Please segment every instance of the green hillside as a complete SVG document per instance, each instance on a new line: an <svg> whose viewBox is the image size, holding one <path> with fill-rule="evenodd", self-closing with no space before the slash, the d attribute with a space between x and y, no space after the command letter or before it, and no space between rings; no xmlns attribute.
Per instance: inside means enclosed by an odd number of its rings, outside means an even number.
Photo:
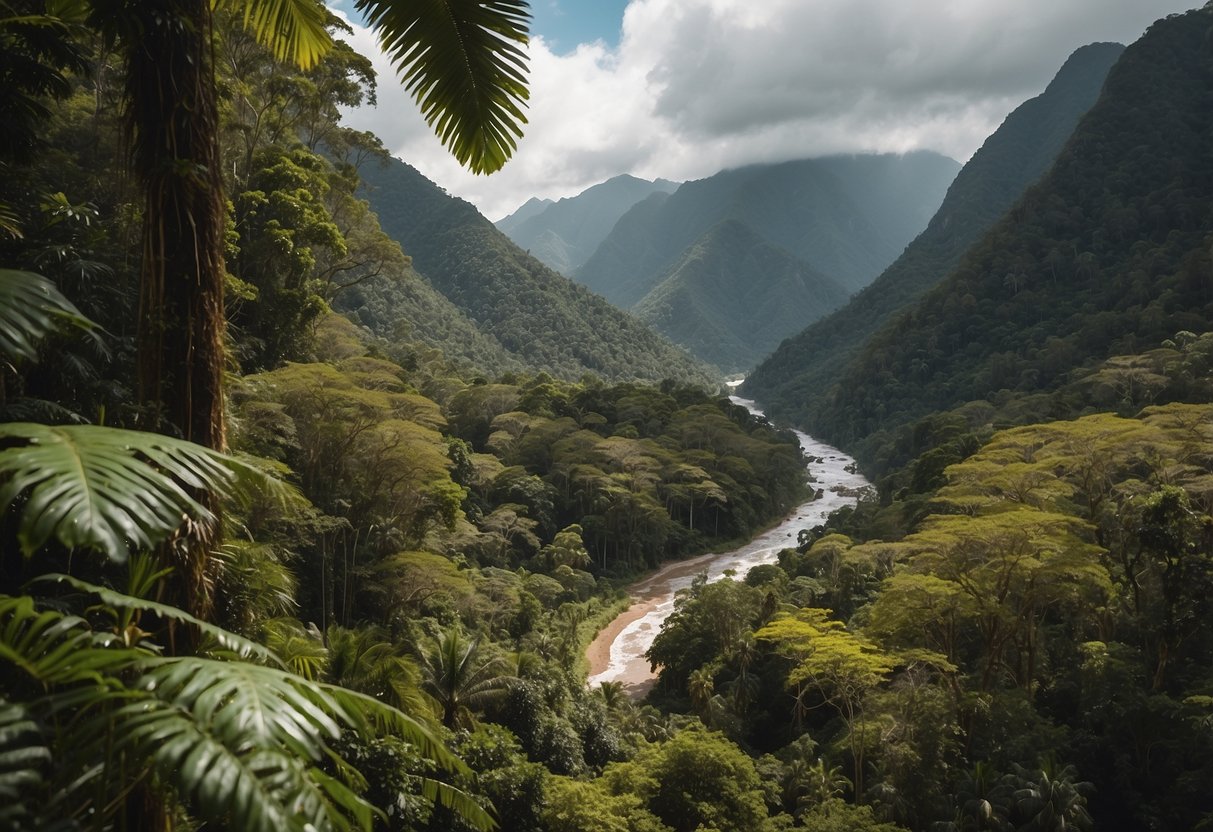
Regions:
<svg viewBox="0 0 1213 832"><path fill-rule="evenodd" d="M679 186L667 180L648 181L625 174L594 186L575 196L544 204L532 199L513 214L495 223L515 243L552 268L569 276L590 257L621 216L637 203L654 193L670 193Z"/></svg>
<svg viewBox="0 0 1213 832"><path fill-rule="evenodd" d="M781 346L747 378L745 393L769 405L773 413L792 417L804 411L805 403L837 381L846 364L869 337L889 319L946 276L954 268L970 245L1003 215L1028 187L1049 169L1082 116L1096 101L1108 72L1125 48L1119 44L1101 43L1082 47L1070 57L1044 92L1015 109L958 174L940 208L927 227L883 274L836 312L818 321Z"/></svg>
<svg viewBox="0 0 1213 832"><path fill-rule="evenodd" d="M385 231L398 241L412 258L413 267L462 312L527 367L567 379L576 379L588 372L613 380L662 380L668 378L707 384L715 380L705 367L636 320L527 255L466 202L453 198L405 163L393 159L385 165L366 165L362 171L366 194Z"/></svg>
<svg viewBox="0 0 1213 832"><path fill-rule="evenodd" d="M457 366L492 375L524 369L524 364L491 335L483 331L461 310L448 300L410 267L405 266L397 272L350 287L334 299L333 308L368 328L377 335L394 342L405 340L433 349L440 350L447 361Z"/></svg>
<svg viewBox="0 0 1213 832"><path fill-rule="evenodd" d="M645 200L622 218L596 252L573 276L620 307L628 308L637 303L705 232L726 219L736 219L854 292L875 278L927 224L960 166L952 160L929 151L908 154L843 156L743 167L685 184L664 201Z"/></svg>
<svg viewBox="0 0 1213 832"><path fill-rule="evenodd" d="M1213 11L1201 10L1155 24L1140 41L1129 47L1109 75L1101 98L1082 121L1050 173L968 252L957 269L913 307L885 326L865 347L827 396L785 408L830 440L858 448L869 463L889 463L891 431L930 413L981 399L1007 409L1009 401L1024 401L1019 419L1069 415L1082 407L1081 399L1035 395L1060 389L1077 369L1116 355L1143 352L1185 330L1199 333L1213 328L1213 286L1210 282L1210 243L1213 239L1213 158L1208 137L1213 128L1209 91L1213 83L1213 60L1206 37Z"/></svg>
<svg viewBox="0 0 1213 832"><path fill-rule="evenodd" d="M736 220L727 220L709 231L689 249L661 282L633 308L634 314L700 358L728 372L746 371L788 335L846 301L847 290L780 248L763 240L757 233Z"/></svg>

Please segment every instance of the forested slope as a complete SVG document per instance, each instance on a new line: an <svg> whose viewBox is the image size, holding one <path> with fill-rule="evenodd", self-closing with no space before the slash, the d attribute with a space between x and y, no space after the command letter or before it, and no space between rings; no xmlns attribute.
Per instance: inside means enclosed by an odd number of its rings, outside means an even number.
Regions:
<svg viewBox="0 0 1213 832"><path fill-rule="evenodd" d="M386 232L401 243L416 268L443 295L527 366L570 380L590 371L609 379L690 380L707 384L714 380L705 367L636 320L524 253L467 202L452 198L403 162L392 160L383 165L367 164L362 171L367 196Z"/></svg>
<svg viewBox="0 0 1213 832"><path fill-rule="evenodd" d="M1082 47L1070 57L1044 92L1014 110L960 171L931 222L892 265L841 309L811 325L779 346L746 380L744 392L764 403L774 415L794 419L803 418L809 403L837 382L845 366L873 333L937 282L945 278L976 239L1005 214L1017 198L1051 166L1083 114L1095 103L1110 68L1123 52L1123 45L1102 43Z"/></svg>
<svg viewBox="0 0 1213 832"><path fill-rule="evenodd" d="M766 241L740 222L726 219L689 248L658 285L633 308L634 314L693 354L728 372L744 372L790 333L846 301L847 290L786 251Z"/></svg>
<svg viewBox="0 0 1213 832"><path fill-rule="evenodd" d="M1050 173L970 250L952 275L873 337L829 394L801 404L795 415L832 440L851 445L924 415L972 400L1022 396L1058 389L1075 369L1113 355L1138 352L1157 345L1181 330L1201 332L1211 328L1213 289L1209 281L1209 238L1213 223L1209 194L1213 165L1207 135L1213 121L1207 98L1213 67L1205 35L1210 13L1202 11L1160 22L1126 52L1108 76L1102 97L1080 124ZM1069 412L1064 402L1055 402L1053 412ZM872 437L868 449L882 442Z"/></svg>

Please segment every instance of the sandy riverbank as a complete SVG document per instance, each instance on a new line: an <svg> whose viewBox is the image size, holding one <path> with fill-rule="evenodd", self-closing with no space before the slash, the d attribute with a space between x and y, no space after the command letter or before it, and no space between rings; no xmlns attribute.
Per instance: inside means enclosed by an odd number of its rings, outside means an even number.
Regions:
<svg viewBox="0 0 1213 832"><path fill-rule="evenodd" d="M663 597L667 597L672 593L671 581L692 576L703 569L705 564L717 555L713 552L687 560L671 562L648 577L632 585L629 590L633 603L627 610L619 615L598 633L587 649L586 654L589 665L589 676L593 677L605 671L610 664L611 647L624 629L653 611ZM617 678L633 696L643 695L655 678L647 663L642 658L631 663Z"/></svg>

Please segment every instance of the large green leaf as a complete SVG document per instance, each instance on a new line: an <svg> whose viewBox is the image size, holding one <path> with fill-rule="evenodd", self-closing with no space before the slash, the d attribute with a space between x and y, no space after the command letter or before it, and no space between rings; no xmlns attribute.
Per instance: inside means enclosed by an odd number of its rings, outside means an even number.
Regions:
<svg viewBox="0 0 1213 832"><path fill-rule="evenodd" d="M134 651L110 649L116 640L113 636L93 632L83 619L50 610L37 610L32 598L0 596L0 661L9 664L2 677L8 679L13 670L18 670L42 685L63 685L89 681L102 681L107 675L120 673L130 667L138 656Z"/></svg>
<svg viewBox="0 0 1213 832"><path fill-rule="evenodd" d="M212 8L216 10L228 10L240 17L245 28L251 32L257 41L272 51L279 60L292 62L304 70L312 68L332 47L331 37L327 29L328 15L323 4L314 0L212 0Z"/></svg>
<svg viewBox="0 0 1213 832"><path fill-rule="evenodd" d="M521 108L528 97L526 55L523 48L528 39L529 4L523 0L356 0L355 6L378 33L380 41L428 123L459 162L478 174L498 171L512 155L527 120Z"/></svg>
<svg viewBox="0 0 1213 832"><path fill-rule="evenodd" d="M15 359L31 360L36 358L36 343L52 332L65 326L75 326L86 330L94 326L57 289L51 281L35 273L0 268L0 356Z"/></svg>
<svg viewBox="0 0 1213 832"><path fill-rule="evenodd" d="M256 659L265 663L282 666L282 662L275 653L265 646L198 618L178 608L157 602L131 596L66 575L53 573L37 577L32 583L51 582L66 584L79 591L96 595L105 605L119 609L151 613L165 620L186 624L195 628L214 643L221 650L226 650L244 659Z"/></svg>
<svg viewBox="0 0 1213 832"><path fill-rule="evenodd" d="M44 788L44 772L51 759L50 749L46 746L38 726L21 703L11 703L0 696L0 830L13 830L33 827L32 808L20 799L23 794Z"/></svg>
<svg viewBox="0 0 1213 832"><path fill-rule="evenodd" d="M328 742L346 728L368 733L389 732L412 743L445 770L466 773L466 768L435 738L408 716L370 697L330 685L317 684L277 669L241 663L187 657L148 659L135 688L148 691L156 702L135 702L121 708L119 734L126 743L150 755L159 771L190 799L191 808L204 817L230 817L241 830L326 828L349 829L351 820L369 829L371 810L352 790L317 767L327 755ZM493 820L461 790L429 780L423 784L423 795L454 809L477 829L493 829Z"/></svg>
<svg viewBox="0 0 1213 832"><path fill-rule="evenodd" d="M30 423L0 423L0 513L9 510L20 497L17 537L27 557L54 538L67 547L96 549L116 561L124 561L131 549L151 549L187 523L212 523L213 515L190 492L201 490L224 493L254 488L279 488L273 481L249 465L222 454L185 441L156 434L92 426L48 426Z"/></svg>
<svg viewBox="0 0 1213 832"><path fill-rule="evenodd" d="M333 686L317 684L275 668L196 657L159 657L143 649L124 647L114 635L94 632L83 619L52 610L39 610L31 597L0 597L0 678L34 698L0 706L0 806L11 803L15 820L39 811L31 796L41 788L38 771L51 757L61 793L54 811L58 820L69 820L74 806L101 806L153 770L194 816L230 828L250 831L371 829L376 810L356 793L361 778L328 747L341 731L390 732L413 744L445 770L466 774L468 770L422 727L398 711L374 699ZM421 785L425 797L451 807L477 829L491 829L494 822L467 794L447 785L427 780ZM108 818L94 816L99 829ZM40 733L30 725L50 726ZM331 763L338 774L323 770Z"/></svg>

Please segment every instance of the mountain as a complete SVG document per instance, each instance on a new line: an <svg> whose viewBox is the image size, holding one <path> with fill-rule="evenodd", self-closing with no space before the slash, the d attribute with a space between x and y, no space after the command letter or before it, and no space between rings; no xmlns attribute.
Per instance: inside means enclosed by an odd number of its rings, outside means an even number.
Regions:
<svg viewBox="0 0 1213 832"><path fill-rule="evenodd" d="M698 239L723 220L737 220L854 292L878 275L926 225L960 166L952 160L927 151L908 154L841 156L753 166L724 171L706 179L685 183L668 197L654 195L636 205L624 215L588 261L574 275L575 279L624 309L638 303Z"/></svg>
<svg viewBox="0 0 1213 832"><path fill-rule="evenodd" d="M1110 68L1125 50L1120 44L1102 43L1081 47L1068 59L1044 92L1015 109L961 170L929 225L885 272L838 311L813 324L783 344L747 378L743 392L765 404L772 415L790 416L804 410L804 403L837 381L844 367L868 337L955 267L967 248L1005 214L1017 198L1051 166L1083 114L1095 103Z"/></svg>
<svg viewBox="0 0 1213 832"><path fill-rule="evenodd" d="M654 193L670 193L678 187L677 183L662 179L650 181L626 175L621 175L594 186L575 196L544 204L531 199L513 214L497 222L497 226L519 246L555 270L568 276L588 259L624 213L638 202Z"/></svg>
<svg viewBox="0 0 1213 832"><path fill-rule="evenodd" d="M848 292L842 286L780 248L763 240L757 233L737 220L725 220L699 239L666 274L659 284L632 309L634 314L695 355L729 373L748 370L789 334L847 301Z"/></svg>
<svg viewBox="0 0 1213 832"><path fill-rule="evenodd" d="M872 337L829 392L796 414L825 440L856 449L867 464L888 464L913 453L915 423L933 413L959 408L999 409L1001 423L1071 416L1087 405L1081 391L1063 392L1079 372L1111 357L1144 352L1177 337L1213 330L1213 265L1210 254L1213 237L1213 158L1207 138L1213 131L1209 92L1213 87L1213 63L1207 35L1213 22L1213 7L1160 20L1126 51L1109 73L1101 97L1081 121L1051 170L969 251L950 275Z"/></svg>
<svg viewBox="0 0 1213 832"><path fill-rule="evenodd" d="M591 372L610 380L678 380L709 384L716 381L709 370L640 322L526 254L467 202L454 198L402 161L392 160L381 165L366 164L361 171L366 195L384 231L398 241L411 257L413 268L481 330L497 342L523 366L570 380Z"/></svg>
<svg viewBox="0 0 1213 832"><path fill-rule="evenodd" d="M554 203L552 199L541 199L533 196L513 213L495 222L498 228L509 235L512 230L540 214Z"/></svg>

